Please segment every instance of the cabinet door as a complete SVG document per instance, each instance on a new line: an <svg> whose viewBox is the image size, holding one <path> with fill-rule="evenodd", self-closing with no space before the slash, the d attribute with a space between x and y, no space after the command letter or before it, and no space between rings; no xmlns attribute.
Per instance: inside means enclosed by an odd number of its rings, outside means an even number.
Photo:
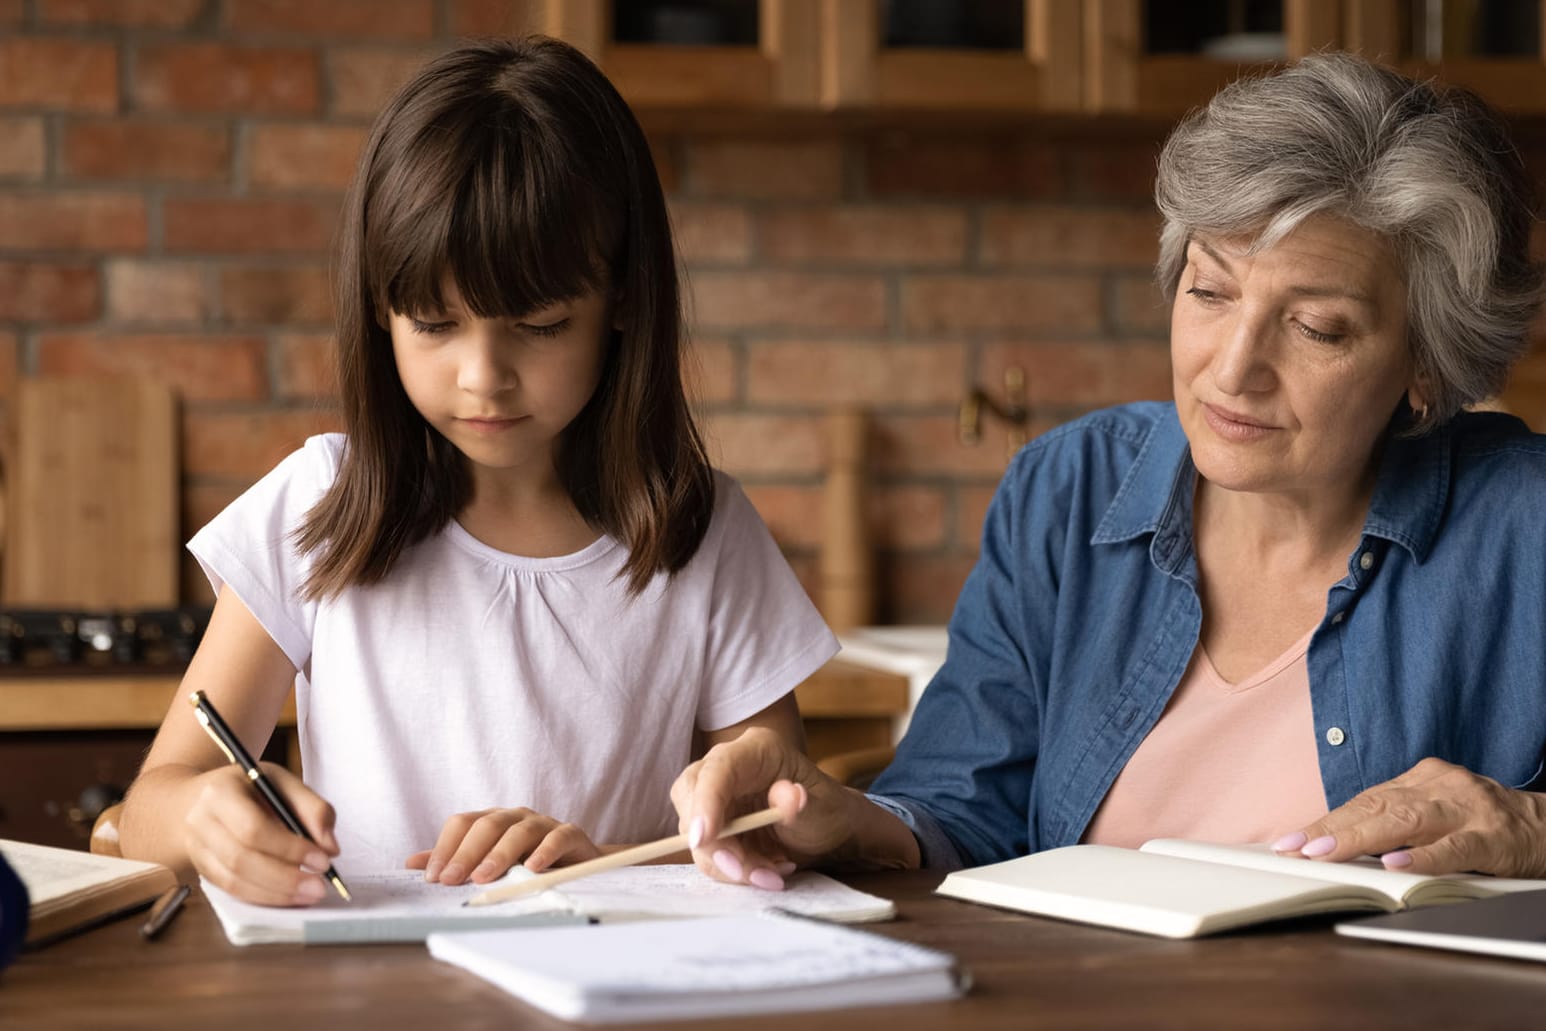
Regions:
<svg viewBox="0 0 1546 1031"><path fill-rule="evenodd" d="M596 61L631 105L640 108L692 109L786 107L815 107L818 96L818 55L816 41L818 0L545 0L535 19L538 29L574 44Z"/></svg>
<svg viewBox="0 0 1546 1031"><path fill-rule="evenodd" d="M1207 101L1219 88L1241 75L1268 70L1316 50L1340 47L1345 30L1343 4L1333 0L1093 0L1085 6L1084 36L1086 68L1085 107L1092 112L1136 113L1175 117Z"/></svg>
<svg viewBox="0 0 1546 1031"><path fill-rule="evenodd" d="M1436 78L1470 88L1500 110L1522 114L1546 113L1546 4L1537 0L1346 0L1345 44L1417 78Z"/></svg>
<svg viewBox="0 0 1546 1031"><path fill-rule="evenodd" d="M970 111L1076 111L1082 103L1079 0L966 0L948 3L925 0L821 0L821 101L826 108Z"/></svg>

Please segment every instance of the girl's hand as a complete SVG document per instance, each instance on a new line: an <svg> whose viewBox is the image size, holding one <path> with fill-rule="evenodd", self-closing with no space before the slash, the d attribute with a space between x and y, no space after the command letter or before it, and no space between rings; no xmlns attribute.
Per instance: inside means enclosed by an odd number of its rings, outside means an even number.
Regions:
<svg viewBox="0 0 1546 1031"><path fill-rule="evenodd" d="M457 886L470 878L473 883L486 883L502 876L524 859L527 869L537 872L558 864L571 863L593 858L602 853L581 828L523 808L487 810L457 814L447 820L433 849L411 855L406 862L407 869L425 869L425 881Z"/></svg>
<svg viewBox="0 0 1546 1031"><path fill-rule="evenodd" d="M829 855L849 841L853 826L853 793L828 776L778 734L764 728L751 728L732 741L713 746L702 759L686 768L670 789L682 833L687 833L698 869L718 880L777 890L797 866ZM779 808L783 821L767 828L724 840L715 840L720 830L735 816L767 807Z"/></svg>
<svg viewBox="0 0 1546 1031"><path fill-rule="evenodd" d="M1436 758L1426 758L1395 779L1366 790L1316 823L1273 842L1273 850L1326 861L1342 861L1365 855L1379 855L1385 868L1423 874L1478 872L1510 877L1540 878L1546 875L1546 795L1505 788L1497 782Z"/></svg>
<svg viewBox="0 0 1546 1031"><path fill-rule="evenodd" d="M194 868L212 883L236 897L255 904L279 906L308 906L321 900L328 890L321 876L340 850L333 832L335 817L332 807L284 767L265 762L260 766L318 844L314 845L289 830L255 792L239 768L231 764L202 773L188 783L193 800L187 809L183 828L185 849Z"/></svg>

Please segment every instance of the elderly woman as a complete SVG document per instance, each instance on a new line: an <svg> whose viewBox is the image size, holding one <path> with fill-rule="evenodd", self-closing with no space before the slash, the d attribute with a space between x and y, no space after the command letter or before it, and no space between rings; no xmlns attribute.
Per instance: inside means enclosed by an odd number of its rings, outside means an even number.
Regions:
<svg viewBox="0 0 1546 1031"><path fill-rule="evenodd" d="M837 784L770 735L752 733L712 750L678 779L673 796L701 868L725 880L765 883L790 861L844 860L893 867L976 865L1077 841L1136 845L1153 836L1266 842L1315 862L1379 854L1388 868L1546 877L1546 777L1546 441L1509 416L1465 409L1499 391L1537 310L1542 278L1529 260L1530 192L1517 153L1494 118L1470 95L1412 81L1348 55L1323 55L1268 78L1234 84L1174 130L1160 157L1156 195L1164 220L1157 277L1172 306L1173 403L1142 403L1095 413L1037 439L1014 460L987 515L980 558L954 610L947 661L925 694L894 762L867 796ZM784 822L760 838L713 841L728 815L766 800L786 811Z"/></svg>

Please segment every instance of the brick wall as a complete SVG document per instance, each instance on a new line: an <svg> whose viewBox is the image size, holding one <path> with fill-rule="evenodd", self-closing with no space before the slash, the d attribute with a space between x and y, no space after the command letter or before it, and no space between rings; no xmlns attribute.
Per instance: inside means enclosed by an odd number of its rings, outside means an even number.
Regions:
<svg viewBox="0 0 1546 1031"><path fill-rule="evenodd" d="M1164 314L1148 281L1157 224L1148 195L1161 126L1066 123L1022 129L841 128L809 120L730 132L657 127L651 132L690 280L696 390L716 460L740 478L808 585L814 581L825 445L821 415L831 403L861 403L872 411L870 505L885 621L942 621L973 559L983 512L1005 461L1005 431L991 422L976 447L956 441L956 404L972 382L1000 396L1006 366L1025 368L1035 433L1092 407L1170 394ZM185 537L308 434L336 426L329 372L328 248L341 196L374 109L419 61L458 35L509 29L511 4L466 0L0 0L0 402L24 375L146 375L172 382L182 397ZM1546 372L1534 367L1520 378L1535 414L1546 414ZM208 596L192 567L185 579L190 600Z"/></svg>

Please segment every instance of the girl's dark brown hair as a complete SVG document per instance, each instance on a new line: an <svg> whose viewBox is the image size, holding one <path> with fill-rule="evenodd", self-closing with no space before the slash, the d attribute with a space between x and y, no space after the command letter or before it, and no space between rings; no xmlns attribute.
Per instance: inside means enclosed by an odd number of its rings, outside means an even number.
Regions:
<svg viewBox="0 0 1546 1031"><path fill-rule="evenodd" d="M297 547L314 558L305 593L315 599L384 579L405 549L443 528L471 500L472 480L463 455L418 414L401 385L387 328L390 314L441 310L443 276L451 276L468 311L480 317L515 317L598 289L613 298L602 374L594 395L558 441L557 475L585 520L629 547L623 574L635 596L657 572L675 573L695 554L713 514L714 481L680 381L682 330L676 265L665 202L646 139L628 107L606 78L578 50L553 39L470 41L426 64L389 102L370 134L344 213L337 274L339 385L347 436L338 478L296 531Z"/></svg>

